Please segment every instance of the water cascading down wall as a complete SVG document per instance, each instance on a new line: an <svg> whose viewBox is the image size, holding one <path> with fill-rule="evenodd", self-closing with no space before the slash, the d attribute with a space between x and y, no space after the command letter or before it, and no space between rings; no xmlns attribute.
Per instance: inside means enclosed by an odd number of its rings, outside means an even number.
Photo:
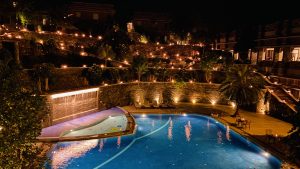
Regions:
<svg viewBox="0 0 300 169"><path fill-rule="evenodd" d="M89 89L79 90L68 92L53 94L49 96L50 102L51 113L50 118L50 125L56 124L65 121L85 115L98 110L98 96L99 88L91 88Z"/></svg>

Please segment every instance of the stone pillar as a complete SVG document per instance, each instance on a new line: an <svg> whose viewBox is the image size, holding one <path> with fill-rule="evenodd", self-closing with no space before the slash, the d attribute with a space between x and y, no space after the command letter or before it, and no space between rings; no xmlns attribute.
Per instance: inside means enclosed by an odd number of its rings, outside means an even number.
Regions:
<svg viewBox="0 0 300 169"><path fill-rule="evenodd" d="M265 99L267 98L265 98L267 90L266 89L262 89L259 95L260 95L258 100L256 109L256 113L261 114L265 114L266 111L268 111L268 100L265 104Z"/></svg>
<svg viewBox="0 0 300 169"><path fill-rule="evenodd" d="M273 61L275 62L279 61L279 56L280 48L276 47L275 49L274 47L274 57Z"/></svg>

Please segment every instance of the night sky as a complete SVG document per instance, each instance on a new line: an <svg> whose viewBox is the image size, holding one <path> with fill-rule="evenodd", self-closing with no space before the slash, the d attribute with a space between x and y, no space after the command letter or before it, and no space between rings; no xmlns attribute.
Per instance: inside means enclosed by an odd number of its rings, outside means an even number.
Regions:
<svg viewBox="0 0 300 169"><path fill-rule="evenodd" d="M236 1L228 0L205 0L207 1L199 0L95 0L92 2L99 2L114 3L116 7L130 10L147 10L154 11L169 12L174 15L178 15L185 16L191 18L201 18L204 20L214 20L218 22L225 20L232 20L241 22L245 22L252 21L250 22L271 21L278 18L300 17L299 7L295 1L289 0L280 1L256 0L234 0Z"/></svg>
<svg viewBox="0 0 300 169"><path fill-rule="evenodd" d="M122 11L124 15L133 11L154 11L168 13L173 19L181 21L185 24L187 22L195 24L200 23L204 23L209 25L230 27L242 24L255 24L272 22L278 20L283 19L300 17L299 8L295 1L289 0L280 1L254 0L206 0L207 1L200 0L89 0L90 2L103 3L113 3L118 12Z"/></svg>

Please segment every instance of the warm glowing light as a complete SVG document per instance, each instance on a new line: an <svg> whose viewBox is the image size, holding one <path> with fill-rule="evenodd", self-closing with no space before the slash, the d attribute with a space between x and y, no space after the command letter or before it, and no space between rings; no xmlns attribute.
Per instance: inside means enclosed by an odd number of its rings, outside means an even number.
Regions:
<svg viewBox="0 0 300 169"><path fill-rule="evenodd" d="M156 82L156 80L153 80L153 82Z"/></svg>
<svg viewBox="0 0 300 169"><path fill-rule="evenodd" d="M183 113L183 116L187 116L187 114L185 113Z"/></svg>
<svg viewBox="0 0 300 169"><path fill-rule="evenodd" d="M60 31L55 32L59 35L62 35L62 32Z"/></svg>
<svg viewBox="0 0 300 169"><path fill-rule="evenodd" d="M177 52L176 56L178 57L179 55Z"/></svg>
<svg viewBox="0 0 300 169"><path fill-rule="evenodd" d="M82 51L81 53L80 51L80 55L83 56L87 56L87 53Z"/></svg>
<svg viewBox="0 0 300 169"><path fill-rule="evenodd" d="M196 100L194 99L192 99L192 103L195 104L196 102Z"/></svg>
<svg viewBox="0 0 300 169"><path fill-rule="evenodd" d="M100 40L102 39L102 36L99 36L97 37L99 41Z"/></svg>
<svg viewBox="0 0 300 169"><path fill-rule="evenodd" d="M193 83L193 80L189 80L189 83Z"/></svg>
<svg viewBox="0 0 300 169"><path fill-rule="evenodd" d="M22 36L18 35L15 37L18 39L22 39Z"/></svg>
<svg viewBox="0 0 300 169"><path fill-rule="evenodd" d="M83 34L82 33L82 37L85 37L87 35Z"/></svg>
<svg viewBox="0 0 300 169"><path fill-rule="evenodd" d="M86 68L88 66L84 64L82 67Z"/></svg>
<svg viewBox="0 0 300 169"><path fill-rule="evenodd" d="M123 84L123 81L120 81L120 84Z"/></svg>
<svg viewBox="0 0 300 169"><path fill-rule="evenodd" d="M92 88L90 89L80 90L69 92L62 93L56 94L51 95L51 97L52 99L64 97L75 95L86 93L88 93L98 91L98 88Z"/></svg>
<svg viewBox="0 0 300 169"><path fill-rule="evenodd" d="M61 65L61 68L67 68L68 66L64 64L65 65Z"/></svg>
<svg viewBox="0 0 300 169"><path fill-rule="evenodd" d="M142 114L142 117L146 117L146 114Z"/></svg>
<svg viewBox="0 0 300 169"><path fill-rule="evenodd" d="M174 66L172 66L171 69L174 69Z"/></svg>
<svg viewBox="0 0 300 169"><path fill-rule="evenodd" d="M178 103L179 99L178 97L175 97L174 100L175 103Z"/></svg>
<svg viewBox="0 0 300 169"><path fill-rule="evenodd" d="M191 67L188 69L192 70L194 68Z"/></svg>
<svg viewBox="0 0 300 169"><path fill-rule="evenodd" d="M176 81L172 79L171 82L174 83Z"/></svg>
<svg viewBox="0 0 300 169"><path fill-rule="evenodd" d="M104 65L102 64L99 66L102 68L104 68Z"/></svg>
<svg viewBox="0 0 300 169"><path fill-rule="evenodd" d="M159 102L159 98L157 98L159 97L155 98L155 100L158 104Z"/></svg>
<svg viewBox="0 0 300 169"><path fill-rule="evenodd" d="M234 108L236 105L234 102L231 102L231 106Z"/></svg>
<svg viewBox="0 0 300 169"><path fill-rule="evenodd" d="M124 60L124 64L128 64L128 61L126 60Z"/></svg>
<svg viewBox="0 0 300 169"><path fill-rule="evenodd" d="M78 33L75 33L75 36L78 37Z"/></svg>
<svg viewBox="0 0 300 169"><path fill-rule="evenodd" d="M120 65L119 64L119 68L122 68L124 66Z"/></svg>
<svg viewBox="0 0 300 169"><path fill-rule="evenodd" d="M105 82L104 86L108 86L107 82L106 84Z"/></svg>
<svg viewBox="0 0 300 169"><path fill-rule="evenodd" d="M65 50L65 47L63 46L62 45L61 50Z"/></svg>
<svg viewBox="0 0 300 169"><path fill-rule="evenodd" d="M9 38L12 38L12 35L11 34L7 34L8 39Z"/></svg>
<svg viewBox="0 0 300 169"><path fill-rule="evenodd" d="M92 35L89 35L89 38L92 38Z"/></svg>
<svg viewBox="0 0 300 169"><path fill-rule="evenodd" d="M39 40L38 43L43 44L43 40Z"/></svg>
<svg viewBox="0 0 300 169"><path fill-rule="evenodd" d="M262 155L266 157L269 157L271 155L267 152L263 152Z"/></svg>
<svg viewBox="0 0 300 169"><path fill-rule="evenodd" d="M214 101L213 99L211 102L212 105L215 105L216 103L215 99Z"/></svg>
<svg viewBox="0 0 300 169"><path fill-rule="evenodd" d="M22 28L21 31L25 32L28 31L26 28Z"/></svg>

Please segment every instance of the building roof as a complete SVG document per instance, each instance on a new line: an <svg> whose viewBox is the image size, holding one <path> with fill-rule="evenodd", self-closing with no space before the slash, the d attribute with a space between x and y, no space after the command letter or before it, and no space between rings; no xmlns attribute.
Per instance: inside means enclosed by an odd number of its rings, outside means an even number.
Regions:
<svg viewBox="0 0 300 169"><path fill-rule="evenodd" d="M92 12L90 13L96 12L111 13L115 13L114 5L112 4L102 4L94 3L78 2L73 2L69 7L69 11L72 12Z"/></svg>

